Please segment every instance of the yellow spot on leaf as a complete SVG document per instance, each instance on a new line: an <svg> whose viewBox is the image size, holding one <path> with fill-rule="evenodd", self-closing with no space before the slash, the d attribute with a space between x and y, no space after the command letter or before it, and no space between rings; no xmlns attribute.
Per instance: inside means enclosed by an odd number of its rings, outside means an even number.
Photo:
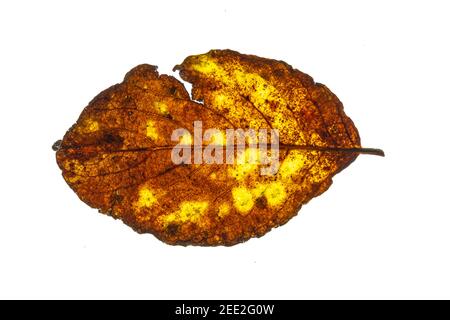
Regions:
<svg viewBox="0 0 450 320"><path fill-rule="evenodd" d="M267 104L266 100L278 94L277 90L258 74L244 72L240 70L236 70L234 74L237 82L246 89L249 89L249 92L251 92L251 98L252 102L258 105L263 105Z"/></svg>
<svg viewBox="0 0 450 320"><path fill-rule="evenodd" d="M158 113L162 115L168 115L169 113L167 104L163 103L165 102L155 101L154 104L154 106Z"/></svg>
<svg viewBox="0 0 450 320"><path fill-rule="evenodd" d="M229 105L231 101L229 100L231 100L227 95L223 94L216 94L215 97L215 104L221 106L225 105Z"/></svg>
<svg viewBox="0 0 450 320"><path fill-rule="evenodd" d="M296 150L292 150L289 154L283 161L280 167L279 172L279 173L283 179L291 178L294 174L298 173L305 164L307 162L307 158L304 152Z"/></svg>
<svg viewBox="0 0 450 320"><path fill-rule="evenodd" d="M85 167L81 164L79 160L75 159L72 159L65 162L64 165L65 170L69 171L75 174L76 175L81 175L85 171Z"/></svg>
<svg viewBox="0 0 450 320"><path fill-rule="evenodd" d="M286 197L286 193L284 185L280 182L276 181L269 184L266 189L264 193L267 199L268 204L271 206L276 206L280 205L285 201Z"/></svg>
<svg viewBox="0 0 450 320"><path fill-rule="evenodd" d="M99 130L99 124L97 121L90 119L86 119L80 127L80 129L82 132L83 133L90 133L95 132Z"/></svg>
<svg viewBox="0 0 450 320"><path fill-rule="evenodd" d="M208 206L208 202L204 201L186 201L181 204L180 209L180 217L183 219L188 219L192 220L197 218L204 213Z"/></svg>
<svg viewBox="0 0 450 320"><path fill-rule="evenodd" d="M225 202L220 204L218 214L219 217L222 218L227 215L228 215L230 211L230 207L228 203Z"/></svg>
<svg viewBox="0 0 450 320"><path fill-rule="evenodd" d="M188 222L198 223L208 207L208 201L185 201L180 204L180 208L178 211L169 214L163 217L163 221L166 225L172 222L183 223Z"/></svg>
<svg viewBox="0 0 450 320"><path fill-rule="evenodd" d="M238 180L243 180L245 176L249 174L249 173L258 169L258 165L260 162L260 151L255 148L248 148L243 152L238 154L235 165L229 167L228 172L229 176L234 178Z"/></svg>
<svg viewBox="0 0 450 320"><path fill-rule="evenodd" d="M81 177L77 175L72 177L67 177L66 180L71 183L74 183L81 179Z"/></svg>
<svg viewBox="0 0 450 320"><path fill-rule="evenodd" d="M219 76L223 77L227 75L225 73L223 69L224 68L219 67L214 61L205 54L201 55L198 55L197 58L196 63L191 67L195 70L202 73L207 74L216 74L214 75Z"/></svg>
<svg viewBox="0 0 450 320"><path fill-rule="evenodd" d="M251 191L244 187L236 187L232 189L232 194L234 205L238 211L244 214L248 213L253 207L254 203Z"/></svg>
<svg viewBox="0 0 450 320"><path fill-rule="evenodd" d="M157 199L153 191L148 188L145 187L139 190L139 198L137 204L138 207L149 207L153 206L153 204L157 202Z"/></svg>
<svg viewBox="0 0 450 320"><path fill-rule="evenodd" d="M155 126L155 124L152 120L148 120L147 123L146 130L146 134L150 139L155 140L158 138L158 134L157 130Z"/></svg>
<svg viewBox="0 0 450 320"><path fill-rule="evenodd" d="M265 194L264 193L267 187L267 185L262 183L259 183L256 187L251 190L252 194L254 198L258 198Z"/></svg>

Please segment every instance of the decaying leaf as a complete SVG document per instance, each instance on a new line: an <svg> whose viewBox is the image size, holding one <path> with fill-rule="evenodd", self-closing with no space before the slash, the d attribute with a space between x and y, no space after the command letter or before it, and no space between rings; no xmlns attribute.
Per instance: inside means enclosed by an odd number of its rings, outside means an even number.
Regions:
<svg viewBox="0 0 450 320"><path fill-rule="evenodd" d="M312 78L283 62L246 55L228 50L213 50L206 54L189 57L174 69L180 71L181 78L193 84L192 100L181 82L171 76L158 74L154 65L140 65L129 71L122 83L113 86L96 96L83 111L76 123L55 146L57 161L64 178L80 199L92 207L121 220L138 232L151 233L168 244L219 245L233 245L263 235L273 228L283 224L296 215L302 205L327 190L332 182L332 176L350 164L361 153L381 154L380 150L362 149L357 130L350 119L344 114L341 102L326 86L314 82ZM211 138L216 146L227 144L222 133L231 128L276 129L279 133L280 149L279 153L280 165L275 175L260 175L261 163L248 163L246 159L258 149L247 147L244 153L232 155L243 158L241 164L174 164L171 158L172 147L177 144L170 138L175 129L185 128L192 133L195 121L202 121L203 128L217 128L219 133ZM194 142L189 134L180 141L186 145Z"/></svg>

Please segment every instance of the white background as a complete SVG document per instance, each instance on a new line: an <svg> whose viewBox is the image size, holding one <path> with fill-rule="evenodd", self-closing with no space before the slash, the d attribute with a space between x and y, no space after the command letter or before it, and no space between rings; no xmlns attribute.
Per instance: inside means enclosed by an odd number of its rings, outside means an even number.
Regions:
<svg viewBox="0 0 450 320"><path fill-rule="evenodd" d="M450 298L449 124L449 7L446 1L226 1L72 1L2 1L0 5L0 135L2 139L0 163L0 298L383 298ZM228 48L265 57L280 59L307 73L333 90L344 103L346 113L356 122L365 147L383 147L387 157L362 156L336 177L330 190L303 207L299 216L263 237L229 248L171 247L148 235L138 235L120 222L99 214L80 201L62 179L51 146L75 121L84 106L100 91L121 80L129 69L140 63L158 64L160 72L172 74L171 69L188 55L202 53L214 48Z"/></svg>

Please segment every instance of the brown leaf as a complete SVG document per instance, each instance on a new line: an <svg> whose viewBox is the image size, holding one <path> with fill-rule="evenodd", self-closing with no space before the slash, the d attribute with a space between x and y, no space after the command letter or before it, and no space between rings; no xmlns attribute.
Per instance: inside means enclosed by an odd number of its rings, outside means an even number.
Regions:
<svg viewBox="0 0 450 320"><path fill-rule="evenodd" d="M301 206L328 189L332 182L332 176L350 164L361 153L381 154L381 150L361 149L358 132L350 119L344 114L341 102L326 86L315 83L311 77L293 68L284 62L240 54L229 50L213 50L206 54L188 57L182 64L175 67L183 79L193 84L192 98L203 103L191 100L182 83L171 76L158 74L155 66L141 65L129 71L122 83L111 87L95 97L83 111L77 122L55 146L58 164L67 183L86 204L123 221L138 232L151 233L168 244L219 245L231 245L263 235L273 228L283 224L296 215ZM217 145L224 144L225 130L233 128L254 129L278 129L280 144L280 167L275 175L262 175L260 170L264 164L248 162L253 154L259 159L258 149L247 146L243 154L233 153L232 157L241 158L243 164L174 164L171 157L172 148L178 143L171 140L172 131L185 127L191 134L194 130L194 121L202 121L203 128L218 128L220 134L209 141ZM192 143L187 134L182 139L182 144Z"/></svg>

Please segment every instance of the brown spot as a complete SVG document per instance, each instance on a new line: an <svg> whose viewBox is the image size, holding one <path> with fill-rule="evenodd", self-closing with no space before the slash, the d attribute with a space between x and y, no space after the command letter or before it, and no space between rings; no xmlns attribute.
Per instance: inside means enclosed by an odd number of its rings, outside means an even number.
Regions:
<svg viewBox="0 0 450 320"><path fill-rule="evenodd" d="M265 196L261 196L257 198L256 197L255 204L258 208L263 209L267 207L267 200Z"/></svg>
<svg viewBox="0 0 450 320"><path fill-rule="evenodd" d="M172 87L169 89L169 93L172 95L175 95L177 92L177 88L176 87Z"/></svg>
<svg viewBox="0 0 450 320"><path fill-rule="evenodd" d="M102 138L103 142L104 142L107 144L117 145L122 145L124 139L120 136L116 134L112 133L105 133Z"/></svg>
<svg viewBox="0 0 450 320"><path fill-rule="evenodd" d="M166 232L168 236L174 236L178 233L179 225L174 223L171 223L167 225Z"/></svg>

